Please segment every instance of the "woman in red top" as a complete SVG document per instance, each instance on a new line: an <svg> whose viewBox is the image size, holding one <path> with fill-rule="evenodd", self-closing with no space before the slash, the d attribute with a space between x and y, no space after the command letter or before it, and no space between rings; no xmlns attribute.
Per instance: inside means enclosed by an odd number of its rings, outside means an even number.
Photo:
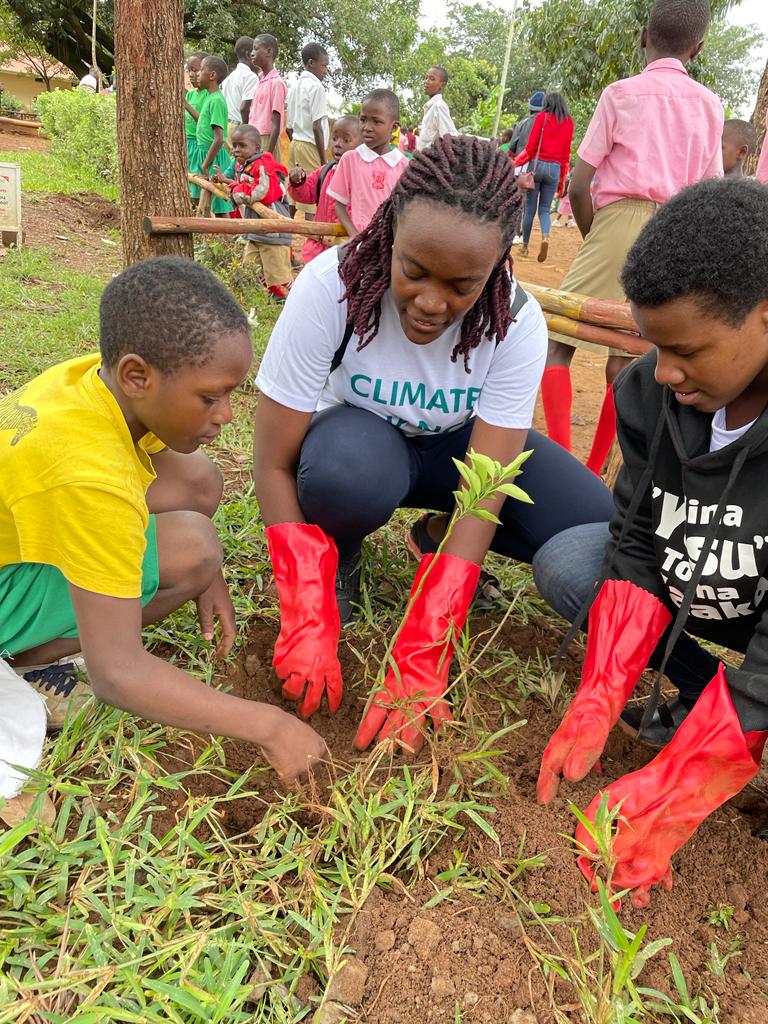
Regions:
<svg viewBox="0 0 768 1024"><path fill-rule="evenodd" d="M543 262L547 259L551 221L550 212L554 196L563 196L569 166L574 127L565 99L560 93L551 92L546 95L543 109L534 122L525 149L515 158L515 167L533 161L535 188L527 193L523 222L523 248L520 255L526 256L534 219L537 209L541 226L542 238L538 261Z"/></svg>

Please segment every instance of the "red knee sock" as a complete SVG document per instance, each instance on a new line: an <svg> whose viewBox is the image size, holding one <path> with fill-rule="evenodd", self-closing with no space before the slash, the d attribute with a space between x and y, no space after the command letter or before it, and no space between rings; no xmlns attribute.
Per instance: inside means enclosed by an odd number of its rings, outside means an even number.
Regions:
<svg viewBox="0 0 768 1024"><path fill-rule="evenodd" d="M548 436L567 450L571 451L571 423L572 387L569 366L550 366L545 368L541 384L542 399Z"/></svg>
<svg viewBox="0 0 768 1024"><path fill-rule="evenodd" d="M610 448L616 433L616 419L612 384L608 384L606 390L590 454L586 464L596 475L600 475Z"/></svg>

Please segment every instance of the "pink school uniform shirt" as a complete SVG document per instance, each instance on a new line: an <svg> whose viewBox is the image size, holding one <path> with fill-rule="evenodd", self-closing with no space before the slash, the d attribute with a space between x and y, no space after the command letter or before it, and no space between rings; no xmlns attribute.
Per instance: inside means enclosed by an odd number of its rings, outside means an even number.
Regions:
<svg viewBox="0 0 768 1024"><path fill-rule="evenodd" d="M390 195L399 178L408 166L408 161L398 149L391 149L381 156L366 145L362 144L355 149L343 154L338 164L328 195L345 205L355 228L360 231L367 227L382 202Z"/></svg>
<svg viewBox="0 0 768 1024"><path fill-rule="evenodd" d="M288 192L291 197L299 202L309 205L318 205L315 218L318 222L333 223L339 223L336 213L335 201L329 194L329 189L335 175L338 165L332 164L323 176L324 167L317 169L309 175L300 186L289 185ZM301 251L301 259L306 264L329 247L317 238L308 237ZM322 188L319 180L323 177Z"/></svg>
<svg viewBox="0 0 768 1024"><path fill-rule="evenodd" d="M757 165L755 177L760 181L768 184L768 111L766 114L766 134L763 141L762 146Z"/></svg>
<svg viewBox="0 0 768 1024"><path fill-rule="evenodd" d="M612 83L603 91L577 155L597 169L593 198L595 210L627 197L663 203L688 184L723 174L721 140L724 116L722 104L712 92L689 77L683 64L675 58L663 58L651 63L638 75Z"/></svg>
<svg viewBox="0 0 768 1024"><path fill-rule="evenodd" d="M261 75L254 92L249 115L249 123L255 126L262 135L270 135L272 131L272 115L276 110L280 115L280 131L284 131L285 121L285 107L287 92L287 86L274 67L269 73Z"/></svg>

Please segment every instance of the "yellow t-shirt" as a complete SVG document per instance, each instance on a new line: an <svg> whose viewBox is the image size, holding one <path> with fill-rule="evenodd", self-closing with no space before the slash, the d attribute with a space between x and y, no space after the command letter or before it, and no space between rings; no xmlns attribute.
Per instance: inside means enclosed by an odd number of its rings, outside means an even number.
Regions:
<svg viewBox="0 0 768 1024"><path fill-rule="evenodd" d="M148 517L146 490L156 476L149 455L165 447L153 434L147 434L135 445L117 402L99 376L100 356L92 354L55 365L17 391L0 398L0 566L21 563L45 563L57 566L70 583L91 592L122 598L136 598L141 596L141 571Z"/></svg>

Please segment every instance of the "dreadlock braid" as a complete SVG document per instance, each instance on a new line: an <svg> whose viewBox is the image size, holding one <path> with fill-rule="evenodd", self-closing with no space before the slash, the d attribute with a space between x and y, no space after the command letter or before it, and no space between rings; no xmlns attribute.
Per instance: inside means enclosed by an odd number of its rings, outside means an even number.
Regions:
<svg viewBox="0 0 768 1024"><path fill-rule="evenodd" d="M484 338L502 340L510 326L511 279L508 267L507 253L521 220L522 200L515 183L514 169L508 157L491 143L467 136L443 136L428 148L415 154L387 200L381 205L368 227L345 246L341 259L340 273L346 288L344 298L348 303L348 320L359 337L358 352L374 339L379 329L382 297L390 286L392 245L397 218L412 200L427 199L486 222L498 224L503 238L502 254L477 301L464 315L459 338L451 357L454 362L462 355L465 369L469 372L469 354Z"/></svg>

